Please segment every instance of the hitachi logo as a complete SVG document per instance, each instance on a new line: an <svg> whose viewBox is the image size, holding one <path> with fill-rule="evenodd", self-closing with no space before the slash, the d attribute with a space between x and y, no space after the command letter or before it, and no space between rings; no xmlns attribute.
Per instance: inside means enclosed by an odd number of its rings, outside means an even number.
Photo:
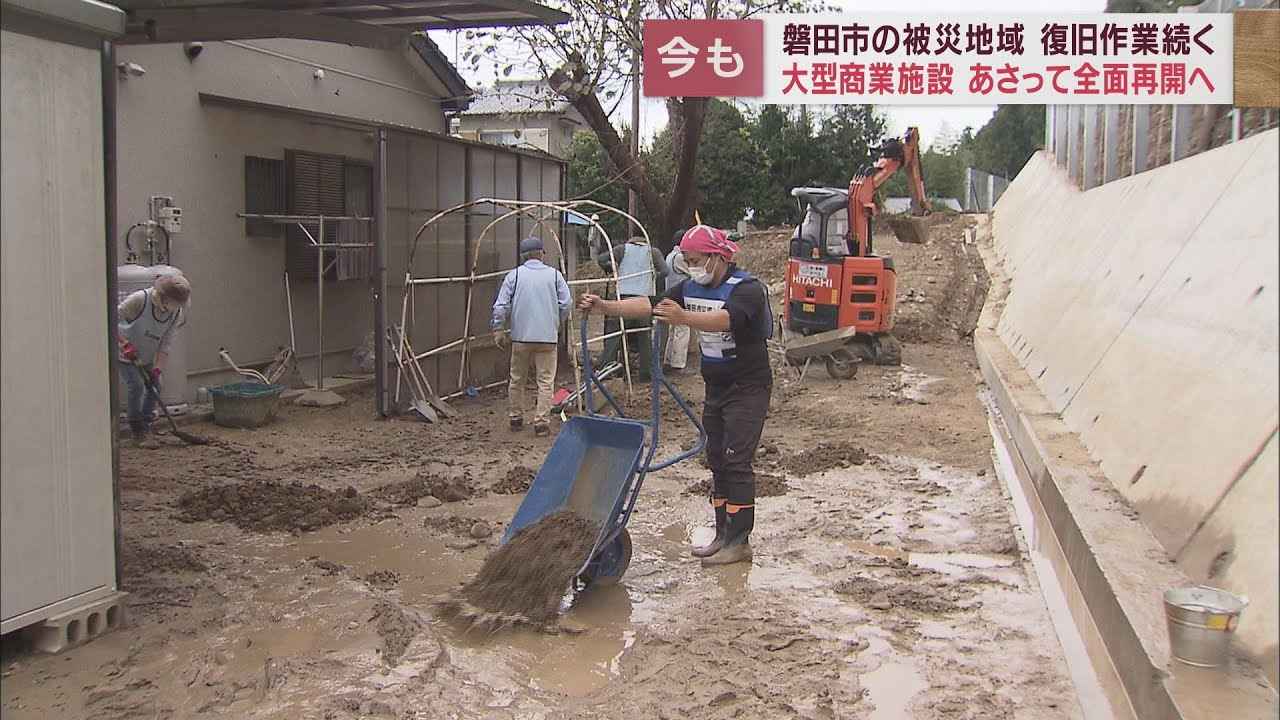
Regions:
<svg viewBox="0 0 1280 720"><path fill-rule="evenodd" d="M834 284L831 279L824 277L804 277L797 274L793 279L796 284L799 285L823 288L834 288Z"/></svg>

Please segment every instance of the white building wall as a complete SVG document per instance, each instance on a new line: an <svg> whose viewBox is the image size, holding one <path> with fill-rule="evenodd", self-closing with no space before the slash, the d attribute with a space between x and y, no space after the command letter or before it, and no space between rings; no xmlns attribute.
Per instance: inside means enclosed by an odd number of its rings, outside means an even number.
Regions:
<svg viewBox="0 0 1280 720"><path fill-rule="evenodd" d="M146 219L147 197L168 194L183 211L183 232L174 238L172 263L185 271L194 287L186 339L189 397L199 388L236 379L224 371L216 353L225 346L240 365L265 362L290 338L282 279L285 266L285 240L247 239L238 212L244 211L244 156L283 158L286 149L343 155L372 164L376 148L373 133L353 123L350 127L311 116L311 112L369 123L383 123L439 132L446 126L437 98L445 93L414 54L303 41L275 40L205 44L202 54L190 61L179 44L119 47L118 60L142 65L147 74L119 81L119 165L118 206L120 235L133 223ZM349 370L351 352L371 328L371 294L366 281L326 283L324 343L326 375ZM306 374L317 347L316 279L291 277L296 338ZM278 112L240 107L211 97L283 108ZM323 79L314 77L316 70L326 68Z"/></svg>

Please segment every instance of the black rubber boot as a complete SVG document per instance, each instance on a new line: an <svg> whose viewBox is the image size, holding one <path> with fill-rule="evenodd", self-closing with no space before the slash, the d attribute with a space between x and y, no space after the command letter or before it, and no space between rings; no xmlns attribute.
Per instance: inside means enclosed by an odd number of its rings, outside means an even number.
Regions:
<svg viewBox="0 0 1280 720"><path fill-rule="evenodd" d="M715 514L715 521L716 533L714 538L711 542L704 546L695 547L691 551L692 556L700 558L708 557L718 552L723 547L727 526L727 510L725 505L712 506Z"/></svg>
<svg viewBox="0 0 1280 720"><path fill-rule="evenodd" d="M754 525L754 506L741 508L733 513L727 513L727 527L723 545L715 554L702 558L702 563L704 567L730 564L752 560L752 552L749 542L749 537Z"/></svg>

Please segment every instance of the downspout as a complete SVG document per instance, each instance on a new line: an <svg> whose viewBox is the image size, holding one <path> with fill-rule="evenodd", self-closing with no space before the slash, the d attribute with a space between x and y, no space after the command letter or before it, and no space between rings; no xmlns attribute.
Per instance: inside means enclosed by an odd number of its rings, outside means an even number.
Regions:
<svg viewBox="0 0 1280 720"><path fill-rule="evenodd" d="M116 378L118 374L116 333L117 323L117 249L116 236L117 214L117 191L116 178L117 170L116 121L117 89L114 44L103 40L101 48L102 116L104 174L104 201L107 344L109 371L108 381L110 405L108 419L111 436L111 467L115 585L118 590L122 584L122 529L120 511L121 502L119 462L119 437L117 417L119 402Z"/></svg>
<svg viewBox="0 0 1280 720"><path fill-rule="evenodd" d="M376 412L379 418L387 417L386 342L386 322L385 299L387 291L386 264L386 247L387 235L386 186L387 129L380 126L376 131L376 150L374 172L373 208L374 212L374 251L373 255L374 275L373 280L375 385L376 391L375 398Z"/></svg>

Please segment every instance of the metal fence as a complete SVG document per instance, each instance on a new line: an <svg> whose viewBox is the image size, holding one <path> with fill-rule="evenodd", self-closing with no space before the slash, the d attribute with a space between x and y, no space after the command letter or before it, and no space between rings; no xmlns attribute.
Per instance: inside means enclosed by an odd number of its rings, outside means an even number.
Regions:
<svg viewBox="0 0 1280 720"><path fill-rule="evenodd" d="M971 167L966 169L964 179L964 192L961 204L964 212L989 212L1010 183L1008 179Z"/></svg>
<svg viewBox="0 0 1280 720"><path fill-rule="evenodd" d="M1086 189L1149 170L1275 127L1280 123L1280 110L1265 108L1231 108L1209 105L1046 105L1045 147L1081 188ZM1276 0L1206 0L1199 5L1180 8L1180 12L1229 12L1236 9L1274 7Z"/></svg>

